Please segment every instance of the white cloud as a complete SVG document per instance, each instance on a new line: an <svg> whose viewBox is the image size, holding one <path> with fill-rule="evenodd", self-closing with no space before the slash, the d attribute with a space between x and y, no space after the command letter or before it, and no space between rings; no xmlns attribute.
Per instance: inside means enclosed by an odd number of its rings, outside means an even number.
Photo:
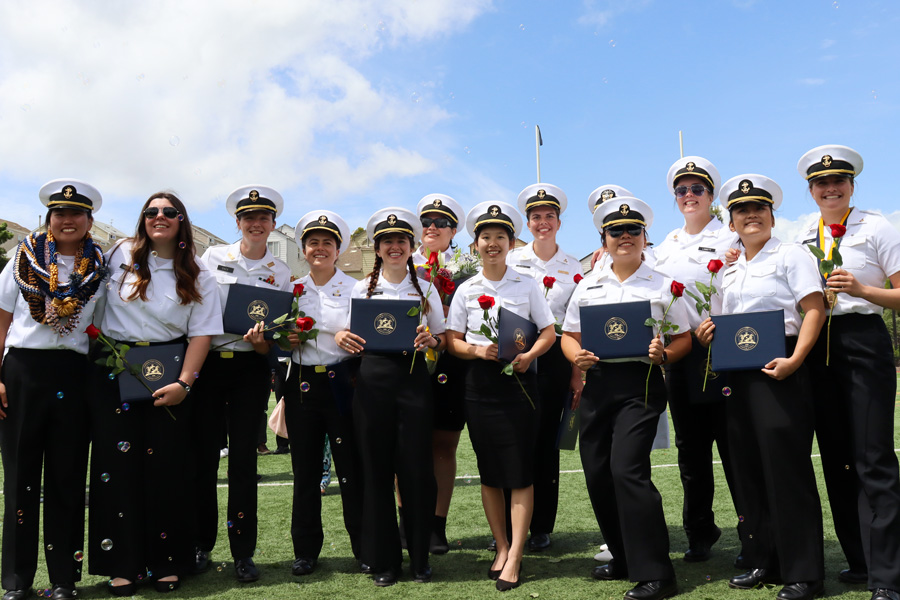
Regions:
<svg viewBox="0 0 900 600"><path fill-rule="evenodd" d="M837 40L831 39L826 39L824 40L823 40L820 46L821 49L825 49L829 48L835 44Z"/></svg>

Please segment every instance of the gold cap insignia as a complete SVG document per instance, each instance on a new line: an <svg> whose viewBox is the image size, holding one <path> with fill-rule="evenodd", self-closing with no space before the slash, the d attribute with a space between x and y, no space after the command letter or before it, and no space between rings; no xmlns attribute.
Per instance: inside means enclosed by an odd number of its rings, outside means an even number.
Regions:
<svg viewBox="0 0 900 600"><path fill-rule="evenodd" d="M254 201L259 199L259 192L256 190L252 190L249 194L249 199Z"/></svg>
<svg viewBox="0 0 900 600"><path fill-rule="evenodd" d="M66 200L70 199L74 196L75 192L75 188L70 185L68 185L63 188L63 195Z"/></svg>
<svg viewBox="0 0 900 600"><path fill-rule="evenodd" d="M601 200L605 202L615 197L616 195L614 191L610 189L607 189L602 192L600 196Z"/></svg>
<svg viewBox="0 0 900 600"><path fill-rule="evenodd" d="M622 204L619 209L619 211L622 216L626 216L628 215L630 211L630 207L626 204Z"/></svg>
<svg viewBox="0 0 900 600"><path fill-rule="evenodd" d="M831 166L833 158L829 155L824 155L821 160L823 166L827 168Z"/></svg>
<svg viewBox="0 0 900 600"><path fill-rule="evenodd" d="M390 226L394 226L397 222L398 219L397 219L396 215L392 214L389 214L387 218L387 222Z"/></svg>
<svg viewBox="0 0 900 600"><path fill-rule="evenodd" d="M695 169L695 165L696 166L694 162L687 162L685 167L687 171L691 172Z"/></svg>
<svg viewBox="0 0 900 600"><path fill-rule="evenodd" d="M543 199L546 197L546 193L544 189L539 189L537 193L537 198L542 199Z"/></svg>
<svg viewBox="0 0 900 600"><path fill-rule="evenodd" d="M491 217L497 217L500 213L501 215L501 210L499 206L495 205L491 205L493 206L490 206L488 211Z"/></svg>
<svg viewBox="0 0 900 600"><path fill-rule="evenodd" d="M752 182L749 180L744 180L740 182L739 186L742 193L746 194L750 192L752 188Z"/></svg>
<svg viewBox="0 0 900 600"><path fill-rule="evenodd" d="M442 201L439 199L434 199L432 206L437 208L442 206Z"/></svg>
<svg viewBox="0 0 900 600"><path fill-rule="evenodd" d="M318 223L322 225L324 225L328 223L328 219L326 215L321 215L318 219Z"/></svg>

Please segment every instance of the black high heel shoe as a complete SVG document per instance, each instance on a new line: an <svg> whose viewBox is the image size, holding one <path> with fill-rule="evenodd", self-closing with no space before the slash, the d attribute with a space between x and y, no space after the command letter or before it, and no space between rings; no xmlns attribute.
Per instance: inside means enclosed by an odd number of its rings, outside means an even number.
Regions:
<svg viewBox="0 0 900 600"><path fill-rule="evenodd" d="M502 592L517 588L521 585L521 578L522 564L520 564L517 575L517 580L514 582L512 582L499 578L499 573L495 586L497 590Z"/></svg>
<svg viewBox="0 0 900 600"><path fill-rule="evenodd" d="M499 578L505 563L500 569L496 570L489 568L488 573L488 577L490 580L497 581Z"/></svg>

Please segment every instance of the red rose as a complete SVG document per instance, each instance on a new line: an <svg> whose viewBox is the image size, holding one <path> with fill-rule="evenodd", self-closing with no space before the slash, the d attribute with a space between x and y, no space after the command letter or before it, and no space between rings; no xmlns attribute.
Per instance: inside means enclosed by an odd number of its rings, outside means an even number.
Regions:
<svg viewBox="0 0 900 600"><path fill-rule="evenodd" d="M671 292L673 296L677 298L682 296L685 289L685 285L673 280L673 281L670 287Z"/></svg>
<svg viewBox="0 0 900 600"><path fill-rule="evenodd" d="M309 317L301 317L296 320L296 324L297 328L304 332L312 329L315 322L313 318Z"/></svg>
<svg viewBox="0 0 900 600"><path fill-rule="evenodd" d="M442 277L447 280L450 280L452 277L450 271L444 268L440 268L437 273L440 277Z"/></svg>
<svg viewBox="0 0 900 600"><path fill-rule="evenodd" d="M552 288L556 280L554 277L549 276L545 276L543 279L543 285L548 289Z"/></svg>
<svg viewBox="0 0 900 600"><path fill-rule="evenodd" d="M301 283L296 283L294 286L293 290L293 294L298 297L302 295L304 291L304 287L306 287Z"/></svg>
<svg viewBox="0 0 900 600"><path fill-rule="evenodd" d="M437 251L432 251L429 256L428 258L427 265L430 267L439 264L439 260Z"/></svg>
<svg viewBox="0 0 900 600"><path fill-rule="evenodd" d="M453 293L455 290L455 283L450 280L445 280L443 284L443 289L444 293L448 295Z"/></svg>
<svg viewBox="0 0 900 600"><path fill-rule="evenodd" d="M580 274L576 274L573 279L575 284L577 285L578 283L584 279L584 277Z"/></svg>
<svg viewBox="0 0 900 600"><path fill-rule="evenodd" d="M716 259L709 261L707 268L710 273L718 273L719 271L724 265L723 261Z"/></svg>
<svg viewBox="0 0 900 600"><path fill-rule="evenodd" d="M493 307L495 303L493 296L483 295L478 298L479 305L483 310L487 310Z"/></svg>
<svg viewBox="0 0 900 600"><path fill-rule="evenodd" d="M831 234L833 238L838 239L842 237L846 232L846 227L840 224L832 224L828 226L831 228Z"/></svg>
<svg viewBox="0 0 900 600"><path fill-rule="evenodd" d="M85 331L90 340L96 340L101 334L101 330L96 327L93 324L89 324Z"/></svg>

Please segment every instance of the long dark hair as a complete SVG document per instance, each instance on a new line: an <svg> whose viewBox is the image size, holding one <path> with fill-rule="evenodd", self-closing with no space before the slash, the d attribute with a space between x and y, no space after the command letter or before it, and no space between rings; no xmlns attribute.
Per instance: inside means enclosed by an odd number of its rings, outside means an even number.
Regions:
<svg viewBox="0 0 900 600"><path fill-rule="evenodd" d="M186 305L192 302L202 302L202 296L197 287L197 279L201 269L196 260L191 224L185 207L181 200L171 192L159 192L154 194L143 204L132 241L132 263L130 267L137 276L133 291L127 300L133 300L139 297L143 302L147 300L146 290L151 280L148 257L151 251L151 242L146 232L144 211L154 199L167 199L179 213L178 245L173 263L176 280L176 290L181 304Z"/></svg>
<svg viewBox="0 0 900 600"><path fill-rule="evenodd" d="M418 282L418 277L411 255L407 262L407 268L414 287L420 296L423 307L424 313L428 314L430 310L430 306ZM371 298L379 278L383 261L380 256L376 254L372 272L368 275L369 279L369 284L367 290L366 298ZM374 248L377 253L380 242L379 235L374 242ZM412 236L407 236L410 243L410 249L415 241Z"/></svg>

